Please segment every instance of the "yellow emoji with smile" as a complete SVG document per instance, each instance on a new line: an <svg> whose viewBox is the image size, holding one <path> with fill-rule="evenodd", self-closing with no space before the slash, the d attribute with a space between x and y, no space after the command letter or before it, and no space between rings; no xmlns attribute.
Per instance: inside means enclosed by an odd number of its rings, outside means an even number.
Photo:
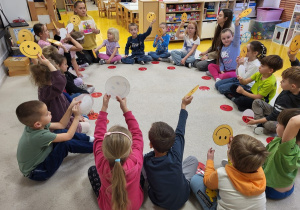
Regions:
<svg viewBox="0 0 300 210"><path fill-rule="evenodd" d="M184 22L182 21L186 22L187 20L187 13L183 13L181 17L181 21Z"/></svg>
<svg viewBox="0 0 300 210"><path fill-rule="evenodd" d="M32 41L25 41L21 43L20 48L21 53L27 57L32 58L37 58L37 54L42 55L42 50L40 46L36 43Z"/></svg>
<svg viewBox="0 0 300 210"><path fill-rule="evenodd" d="M77 15L72 15L69 20L71 24L72 22L74 26L78 26L81 21L80 17Z"/></svg>
<svg viewBox="0 0 300 210"><path fill-rule="evenodd" d="M296 35L293 39L291 43L289 48L290 50L290 54L297 54L300 48L300 35Z"/></svg>
<svg viewBox="0 0 300 210"><path fill-rule="evenodd" d="M213 135L213 139L216 144L222 146L228 144L231 136L233 136L233 132L231 127L228 125L220 125L214 130Z"/></svg>
<svg viewBox="0 0 300 210"><path fill-rule="evenodd" d="M239 14L239 18L242 18L247 16L252 12L252 8L249 8L245 10Z"/></svg>
<svg viewBox="0 0 300 210"><path fill-rule="evenodd" d="M23 29L19 31L18 36L18 44L20 44L25 41L34 41L34 37L32 33L28 30L27 29Z"/></svg>

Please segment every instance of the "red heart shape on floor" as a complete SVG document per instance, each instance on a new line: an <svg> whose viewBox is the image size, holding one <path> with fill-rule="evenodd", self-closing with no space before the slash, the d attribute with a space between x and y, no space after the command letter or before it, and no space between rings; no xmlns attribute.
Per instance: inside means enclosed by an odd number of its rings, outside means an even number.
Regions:
<svg viewBox="0 0 300 210"><path fill-rule="evenodd" d="M94 98L97 98L102 96L102 93L98 92L95 92L90 95Z"/></svg>
<svg viewBox="0 0 300 210"><path fill-rule="evenodd" d="M206 86L200 86L199 89L205 91L206 90L210 90L210 88Z"/></svg>
<svg viewBox="0 0 300 210"><path fill-rule="evenodd" d="M266 137L266 142L269 143L275 138L273 137L268 137L267 139Z"/></svg>
<svg viewBox="0 0 300 210"><path fill-rule="evenodd" d="M85 68L79 68L79 71L85 71Z"/></svg>
<svg viewBox="0 0 300 210"><path fill-rule="evenodd" d="M115 69L117 67L115 66L111 65L113 66L108 66L108 69Z"/></svg>
<svg viewBox="0 0 300 210"><path fill-rule="evenodd" d="M221 105L220 108L221 110L226 111L232 111L233 109L231 106L227 105Z"/></svg>
<svg viewBox="0 0 300 210"><path fill-rule="evenodd" d="M95 114L88 114L89 119L92 120L96 120L98 117L98 113L93 113Z"/></svg>
<svg viewBox="0 0 300 210"><path fill-rule="evenodd" d="M150 62L153 64L159 64L159 61L154 61Z"/></svg>
<svg viewBox="0 0 300 210"><path fill-rule="evenodd" d="M142 71L146 71L148 69L144 67L140 67L138 70Z"/></svg>
<svg viewBox="0 0 300 210"><path fill-rule="evenodd" d="M251 120L249 119L255 119L253 117L249 116L242 116L242 120L246 123L247 123Z"/></svg>
<svg viewBox="0 0 300 210"><path fill-rule="evenodd" d="M208 76L202 76L201 78L205 80L210 80L212 78Z"/></svg>
<svg viewBox="0 0 300 210"><path fill-rule="evenodd" d="M170 66L168 67L167 68L167 69L172 70L176 69L175 68L174 66Z"/></svg>

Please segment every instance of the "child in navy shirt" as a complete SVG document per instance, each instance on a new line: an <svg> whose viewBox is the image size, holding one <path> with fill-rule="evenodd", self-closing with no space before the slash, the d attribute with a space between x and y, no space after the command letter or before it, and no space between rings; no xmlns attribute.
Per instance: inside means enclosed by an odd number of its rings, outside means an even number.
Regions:
<svg viewBox="0 0 300 210"><path fill-rule="evenodd" d="M143 65L144 64L152 60L151 56L145 55L144 48L145 48L144 44L144 40L145 40L147 36L149 36L152 30L152 24L157 20L153 20L150 24L149 28L146 32L142 34L138 34L138 26L134 23L130 23L129 26L129 32L133 35L129 37L125 47L125 55L126 56L121 59L122 63L129 64L139 63ZM130 47L132 51L132 55L128 57L129 51Z"/></svg>

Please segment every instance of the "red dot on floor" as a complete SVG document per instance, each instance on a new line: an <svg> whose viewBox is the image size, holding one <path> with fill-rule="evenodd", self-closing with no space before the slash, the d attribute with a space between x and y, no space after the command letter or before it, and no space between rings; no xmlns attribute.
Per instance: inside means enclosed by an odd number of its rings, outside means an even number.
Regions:
<svg viewBox="0 0 300 210"><path fill-rule="evenodd" d="M210 90L210 88L206 86L200 86L199 89L202 90Z"/></svg>
<svg viewBox="0 0 300 210"><path fill-rule="evenodd" d="M249 116L242 116L242 120L246 123L247 123L251 120L249 119L255 119L253 117Z"/></svg>
<svg viewBox="0 0 300 210"><path fill-rule="evenodd" d="M79 68L79 71L85 71L85 68Z"/></svg>
<svg viewBox="0 0 300 210"><path fill-rule="evenodd" d="M154 61L150 62L153 64L159 64L159 61Z"/></svg>
<svg viewBox="0 0 300 210"><path fill-rule="evenodd" d="M266 137L266 142L269 143L275 138L273 137L268 137L267 139Z"/></svg>
<svg viewBox="0 0 300 210"><path fill-rule="evenodd" d="M138 70L142 71L146 71L148 69L144 67L140 67Z"/></svg>
<svg viewBox="0 0 300 210"><path fill-rule="evenodd" d="M226 111L232 111L233 109L231 106L227 105L221 105L220 108L221 110Z"/></svg>
<svg viewBox="0 0 300 210"><path fill-rule="evenodd" d="M98 113L93 113L95 114L89 114L88 116L90 120L96 120L98 117Z"/></svg>
<svg viewBox="0 0 300 210"><path fill-rule="evenodd" d="M108 69L115 69L117 67L113 65L112 66L108 66Z"/></svg>
<svg viewBox="0 0 300 210"><path fill-rule="evenodd" d="M90 95L94 98L97 98L102 96L102 93L98 92L95 92Z"/></svg>
<svg viewBox="0 0 300 210"><path fill-rule="evenodd" d="M208 76L202 76L202 79L206 80L210 80L212 78Z"/></svg>
<svg viewBox="0 0 300 210"><path fill-rule="evenodd" d="M175 68L174 66L170 66L168 67L167 68L167 69L172 70L176 69Z"/></svg>

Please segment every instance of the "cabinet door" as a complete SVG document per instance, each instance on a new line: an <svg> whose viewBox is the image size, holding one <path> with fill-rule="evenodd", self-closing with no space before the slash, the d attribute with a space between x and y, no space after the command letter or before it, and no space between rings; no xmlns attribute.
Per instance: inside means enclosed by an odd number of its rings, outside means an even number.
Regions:
<svg viewBox="0 0 300 210"><path fill-rule="evenodd" d="M216 21L212 21L210 22L202 22L201 38L202 39L213 38L217 22L216 24Z"/></svg>

